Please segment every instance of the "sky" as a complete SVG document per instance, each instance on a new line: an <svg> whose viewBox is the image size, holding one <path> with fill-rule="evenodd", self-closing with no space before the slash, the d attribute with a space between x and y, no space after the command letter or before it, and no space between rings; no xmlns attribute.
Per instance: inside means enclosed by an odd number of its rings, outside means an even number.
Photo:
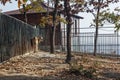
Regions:
<svg viewBox="0 0 120 80"><path fill-rule="evenodd" d="M4 12L13 10L18 9L17 5L17 1L14 0L10 0L13 2L11 3L8 2L4 5L0 4L0 10L1 8L3 13Z"/></svg>
<svg viewBox="0 0 120 80"><path fill-rule="evenodd" d="M81 20L80 23L81 27L85 28L83 27L89 27L92 22L93 18L92 14L84 13L78 13L80 14L77 14L81 16L85 18ZM12 3L7 2L4 7L1 3L0 6L0 10L1 8L3 13L4 12L18 9L17 5L17 1L13 0L11 0ZM105 30L101 28L100 31L105 32L103 33L110 32L114 32L113 28L111 31L111 29L107 29L107 31L105 28ZM118 4L114 4L110 5L111 9L112 9L117 6L119 6L120 7L119 3L120 4L119 2ZM94 29L89 30L92 31L94 31ZM82 30L85 31L87 30ZM109 26L108 24L107 26Z"/></svg>

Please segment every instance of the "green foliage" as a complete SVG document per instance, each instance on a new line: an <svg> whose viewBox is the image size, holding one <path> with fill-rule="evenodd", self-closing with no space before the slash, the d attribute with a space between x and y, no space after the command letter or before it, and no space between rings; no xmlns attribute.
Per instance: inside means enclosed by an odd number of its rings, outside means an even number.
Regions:
<svg viewBox="0 0 120 80"><path fill-rule="evenodd" d="M45 16L47 17L43 16L40 20L40 26L41 26L45 27L46 25L53 26L53 22L52 19L53 21L53 16L49 15L50 16ZM58 22L62 22L66 24L67 24L67 21L63 18L59 17L61 16L56 16L56 21L55 25L58 25L60 23Z"/></svg>
<svg viewBox="0 0 120 80"><path fill-rule="evenodd" d="M45 25L47 22L47 17L42 17L40 20L40 26L46 27L45 26Z"/></svg>
<svg viewBox="0 0 120 80"><path fill-rule="evenodd" d="M111 14L110 16L109 13L107 13L110 9L109 10L109 5L115 3L119 2L119 0L110 0L112 1L106 0L89 0L87 3L86 1L87 5L86 3L87 7L86 5L87 8L85 8L86 12L90 13L94 16L93 23L92 22L91 26L96 26L94 27L103 26L106 22L107 19L109 19L105 17L109 17L107 16L109 15L110 18L111 15L111 18L114 18L114 14ZM96 25L96 21L97 23L97 24L98 26L97 26ZM115 9L118 10L120 9Z"/></svg>
<svg viewBox="0 0 120 80"><path fill-rule="evenodd" d="M64 23L67 24L68 22L63 18L59 18L59 21Z"/></svg>
<svg viewBox="0 0 120 80"><path fill-rule="evenodd" d="M119 30L120 28L120 16L114 13L112 13L108 15L108 21L114 24L115 24L116 31L117 30Z"/></svg>
<svg viewBox="0 0 120 80"><path fill-rule="evenodd" d="M108 22L115 25L115 28L117 32L120 28L120 18L119 14L120 10L119 8L115 8L114 11L114 12L107 11L103 13L103 15Z"/></svg>
<svg viewBox="0 0 120 80"><path fill-rule="evenodd" d="M30 0L31 2L31 4L27 4L26 7L27 12L29 10L31 10L37 12L45 12L46 10L42 7L41 3L42 5L43 0L39 0L35 1L34 0Z"/></svg>

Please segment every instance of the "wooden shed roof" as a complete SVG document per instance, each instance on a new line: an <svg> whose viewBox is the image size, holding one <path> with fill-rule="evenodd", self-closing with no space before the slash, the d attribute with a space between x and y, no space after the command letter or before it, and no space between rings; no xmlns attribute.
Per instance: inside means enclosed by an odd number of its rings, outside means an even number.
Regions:
<svg viewBox="0 0 120 80"><path fill-rule="evenodd" d="M46 13L49 9L49 12L53 12L54 9L45 5L45 4L41 2L40 4L41 6L44 10L40 11L36 11L32 9L29 9L27 12L27 14L31 14L42 13ZM18 9L16 10L15 10L4 12L5 14L10 15L14 15L21 14L23 11L23 9ZM76 15L72 15L72 17L74 17L78 19L83 19L83 17Z"/></svg>

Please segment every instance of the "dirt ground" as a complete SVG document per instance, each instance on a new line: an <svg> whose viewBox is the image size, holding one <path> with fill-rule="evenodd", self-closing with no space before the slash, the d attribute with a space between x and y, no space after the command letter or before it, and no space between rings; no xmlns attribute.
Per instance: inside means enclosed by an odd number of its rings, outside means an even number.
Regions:
<svg viewBox="0 0 120 80"><path fill-rule="evenodd" d="M40 51L42 52L34 53L26 53L26 54L14 57L9 60L5 61L1 63L0 64L0 80L120 80L120 59L114 58L107 58L99 56L95 57L91 55L85 55L77 54L73 54L72 62L75 65L81 65L81 64L86 68L93 66L96 70L95 78L92 79L84 77L85 76L78 76L71 74L69 74L65 71L68 71L70 67L69 66L69 65L65 63L66 54L62 53L50 54L51 53Z"/></svg>

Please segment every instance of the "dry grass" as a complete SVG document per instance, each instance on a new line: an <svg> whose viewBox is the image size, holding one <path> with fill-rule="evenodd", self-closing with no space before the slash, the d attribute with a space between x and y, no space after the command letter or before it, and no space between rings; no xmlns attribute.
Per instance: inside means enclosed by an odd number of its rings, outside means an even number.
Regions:
<svg viewBox="0 0 120 80"><path fill-rule="evenodd" d="M84 69L89 69L87 68L92 67L96 69L96 73L94 78L91 79L89 78L84 77L86 76L70 74L68 73L69 69L70 68L68 64L65 64L65 57L66 55L62 53L56 54L50 54L46 52L39 52L37 53L27 53L24 55L14 57L7 61L0 63L0 80L120 80L120 61L119 59L111 58L95 57L91 55L87 55L73 54L75 56L72 59L71 64L75 67L80 67L78 66L83 65Z"/></svg>

